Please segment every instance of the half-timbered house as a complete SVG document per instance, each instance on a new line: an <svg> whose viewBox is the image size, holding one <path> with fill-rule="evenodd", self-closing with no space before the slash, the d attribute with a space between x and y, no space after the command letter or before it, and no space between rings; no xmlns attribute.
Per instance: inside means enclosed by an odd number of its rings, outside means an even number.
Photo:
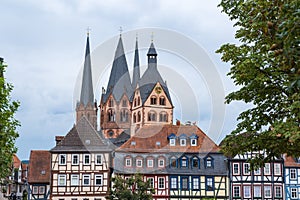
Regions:
<svg viewBox="0 0 300 200"><path fill-rule="evenodd" d="M285 191L286 199L299 199L300 197L300 158L295 158L286 156L284 157L285 175Z"/></svg>
<svg viewBox="0 0 300 200"><path fill-rule="evenodd" d="M51 164L50 152L49 151L41 150L32 150L30 154L29 170L28 175L28 194L29 200L45 200L49 199L50 195L50 176L51 172L50 168Z"/></svg>
<svg viewBox="0 0 300 200"><path fill-rule="evenodd" d="M284 167L282 159L278 159L274 161L269 163L265 163L264 167L258 168L255 170L250 170L250 163L246 162L249 158L253 157L253 153L248 153L243 155L238 155L228 160L229 164L230 193L231 199L245 199L243 200L258 199L270 200L277 199L284 199L284 171L283 167Z"/></svg>

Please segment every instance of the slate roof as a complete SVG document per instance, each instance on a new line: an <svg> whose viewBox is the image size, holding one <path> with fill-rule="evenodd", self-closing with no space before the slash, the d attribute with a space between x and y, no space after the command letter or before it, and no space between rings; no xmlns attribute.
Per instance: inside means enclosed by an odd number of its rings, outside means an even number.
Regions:
<svg viewBox="0 0 300 200"><path fill-rule="evenodd" d="M285 168L286 167L299 167L300 169L300 158L297 160L296 158L289 156L285 156L284 161Z"/></svg>
<svg viewBox="0 0 300 200"><path fill-rule="evenodd" d="M147 55L157 55L156 49L155 48L153 43L152 41L149 49Z"/></svg>
<svg viewBox="0 0 300 200"><path fill-rule="evenodd" d="M194 125L146 125L137 131L136 135L132 136L129 140L120 147L116 149L116 151L135 152L145 153L158 152L175 152L198 153L215 153L219 152L220 148L198 127ZM186 146L180 146L179 141L176 142L176 146L170 146L169 143L168 136L172 135L173 133L177 138L184 133L187 137L187 140L191 136L196 135L200 138L198 138L197 146L191 146L189 141L187 141ZM133 141L135 145L131 145ZM156 144L160 141L160 145Z"/></svg>
<svg viewBox="0 0 300 200"><path fill-rule="evenodd" d="M109 80L106 91L106 93L102 95L102 102L106 102L110 94L112 93L116 101L119 101L124 93L125 92L130 99L131 96L133 91L132 87L129 73L126 58L124 51L122 39L121 35L117 46L113 63L110 75Z"/></svg>
<svg viewBox="0 0 300 200"><path fill-rule="evenodd" d="M82 152L97 151L108 152L112 150L112 146L111 143L95 130L86 117L87 116L83 116L79 121L68 133L64 138L63 140L58 143L55 147L50 150L50 152Z"/></svg>
<svg viewBox="0 0 300 200"><path fill-rule="evenodd" d="M80 102L78 103L83 103L84 107L85 105L86 107L89 102L92 106L94 103L94 98L93 87L92 78L91 59L90 53L89 34L87 37L86 48L84 66L82 80L81 92L80 97Z"/></svg>
<svg viewBox="0 0 300 200"><path fill-rule="evenodd" d="M140 69L139 58L138 45L138 41L136 40L135 52L134 57L134 63L133 74L132 85L133 89L136 89L136 87L140 78Z"/></svg>
<svg viewBox="0 0 300 200"><path fill-rule="evenodd" d="M114 145L118 147L120 146L130 139L130 134L125 132L124 130L117 138L111 138L109 139Z"/></svg>
<svg viewBox="0 0 300 200"><path fill-rule="evenodd" d="M30 184L35 183L49 183L50 185L51 163L51 155L49 151L43 150L32 150L30 154L30 158L28 176L28 181Z"/></svg>

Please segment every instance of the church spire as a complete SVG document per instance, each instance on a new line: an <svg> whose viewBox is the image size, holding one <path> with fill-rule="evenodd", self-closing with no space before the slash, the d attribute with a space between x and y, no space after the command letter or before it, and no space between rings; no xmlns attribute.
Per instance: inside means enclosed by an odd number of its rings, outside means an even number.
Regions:
<svg viewBox="0 0 300 200"><path fill-rule="evenodd" d="M87 38L85 56L84 67L83 72L81 90L80 99L80 103L82 103L85 107L89 102L92 106L94 103L94 97L92 80L91 61L90 52L89 35L89 31L87 34Z"/></svg>
<svg viewBox="0 0 300 200"><path fill-rule="evenodd" d="M148 67L155 67L156 69L157 65L157 53L153 43L153 41L152 39L150 47L147 54L148 58Z"/></svg>
<svg viewBox="0 0 300 200"><path fill-rule="evenodd" d="M136 37L136 44L135 48L134 63L133 76L132 85L133 89L135 89L140 78L140 72L139 59L138 44L138 40Z"/></svg>

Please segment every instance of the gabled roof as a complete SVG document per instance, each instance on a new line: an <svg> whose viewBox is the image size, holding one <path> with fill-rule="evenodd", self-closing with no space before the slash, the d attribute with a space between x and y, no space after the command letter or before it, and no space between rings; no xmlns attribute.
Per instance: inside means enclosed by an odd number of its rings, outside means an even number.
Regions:
<svg viewBox="0 0 300 200"><path fill-rule="evenodd" d="M89 38L89 34L87 37L86 48L84 65L83 72L82 81L80 98L80 102L78 103L82 103L85 107L89 102L92 106L93 105L94 101L93 85L92 80L91 61L90 50Z"/></svg>
<svg viewBox="0 0 300 200"><path fill-rule="evenodd" d="M130 134L125 132L124 130L117 138L111 138L109 139L114 145L118 147L125 143L128 139L129 141L130 135Z"/></svg>
<svg viewBox="0 0 300 200"><path fill-rule="evenodd" d="M208 153L219 152L220 148L198 127L193 125L192 125L146 125L139 129L136 134L120 147L115 151L136 152L146 153L155 152L166 152L164 153L173 152L201 153ZM176 137L179 137L182 133L186 134L187 138L194 134L198 136L197 146L191 146L189 141L186 144L186 146L181 146L177 141L175 146L170 146L168 136L170 136L173 132ZM157 145L157 142L160 142L160 145Z"/></svg>
<svg viewBox="0 0 300 200"><path fill-rule="evenodd" d="M295 158L290 156L285 156L284 159L284 163L285 167L299 167L300 169L300 158L298 159Z"/></svg>
<svg viewBox="0 0 300 200"><path fill-rule="evenodd" d="M136 40L135 52L134 57L134 61L133 74L132 85L133 89L136 89L138 82L140 78L140 69L139 58L138 45L138 41Z"/></svg>
<svg viewBox="0 0 300 200"><path fill-rule="evenodd" d="M130 99L131 96L133 91L130 79L126 58L124 51L122 39L121 35L120 37L115 54L115 55L110 75L109 80L106 91L106 93L102 95L102 102L106 102L110 94L112 93L116 101L119 101L121 97L125 92Z"/></svg>
<svg viewBox="0 0 300 200"><path fill-rule="evenodd" d="M64 139L57 144L54 148L49 151L52 152L65 152L80 151L84 152L93 151L105 151L103 152L111 151L111 145L109 141L104 138L104 137L95 130L86 117L87 116L83 116L79 121L69 132L64 138Z"/></svg>
<svg viewBox="0 0 300 200"><path fill-rule="evenodd" d="M19 168L21 166L21 162L19 158L18 158L16 154L14 154L13 157L13 168Z"/></svg>
<svg viewBox="0 0 300 200"><path fill-rule="evenodd" d="M147 56L152 55L156 56L157 54L156 50L152 41L151 44L147 54Z"/></svg>
<svg viewBox="0 0 300 200"><path fill-rule="evenodd" d="M50 185L51 163L51 155L49 151L43 150L32 150L30 154L30 158L28 176L28 181L30 184L35 183L49 183Z"/></svg>

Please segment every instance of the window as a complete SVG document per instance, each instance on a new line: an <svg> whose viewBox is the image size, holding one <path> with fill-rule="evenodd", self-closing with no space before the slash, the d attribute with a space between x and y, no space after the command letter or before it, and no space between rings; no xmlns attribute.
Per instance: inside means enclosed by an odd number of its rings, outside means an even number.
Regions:
<svg viewBox="0 0 300 200"><path fill-rule="evenodd" d="M110 122L114 122L115 120L115 111L113 109L109 109L108 112L107 116L108 114L108 121Z"/></svg>
<svg viewBox="0 0 300 200"><path fill-rule="evenodd" d="M164 97L160 97L159 102L160 105L166 105L166 102Z"/></svg>
<svg viewBox="0 0 300 200"><path fill-rule="evenodd" d="M159 177L158 180L158 189L164 189L165 187L165 179L163 177Z"/></svg>
<svg viewBox="0 0 300 200"><path fill-rule="evenodd" d="M261 186L254 186L254 197L261 197Z"/></svg>
<svg viewBox="0 0 300 200"><path fill-rule="evenodd" d="M275 186L275 196L276 198L281 197L282 197L282 187L280 186Z"/></svg>
<svg viewBox="0 0 300 200"><path fill-rule="evenodd" d="M208 168L213 168L213 159L211 157L207 157L206 159L205 157L205 167Z"/></svg>
<svg viewBox="0 0 300 200"><path fill-rule="evenodd" d="M33 186L32 193L34 194L38 194L39 190L38 192L39 187L37 186Z"/></svg>
<svg viewBox="0 0 300 200"><path fill-rule="evenodd" d="M181 177L181 189L184 190L188 190L189 188L188 181L188 177Z"/></svg>
<svg viewBox="0 0 300 200"><path fill-rule="evenodd" d="M239 163L233 163L233 175L239 175L240 171L239 173Z"/></svg>
<svg viewBox="0 0 300 200"><path fill-rule="evenodd" d="M128 100L124 99L122 101L122 107L127 107L127 101Z"/></svg>
<svg viewBox="0 0 300 200"><path fill-rule="evenodd" d="M60 174L59 176L58 174L58 186L65 186L66 184L66 175L64 175Z"/></svg>
<svg viewBox="0 0 300 200"><path fill-rule="evenodd" d="M138 167L142 167L143 165L142 159L141 158L137 158L136 161L136 166Z"/></svg>
<svg viewBox="0 0 300 200"><path fill-rule="evenodd" d="M60 154L59 157L59 164L62 165L66 165L66 154Z"/></svg>
<svg viewBox="0 0 300 200"><path fill-rule="evenodd" d="M102 155L100 154L96 154L95 157L95 161L96 165L102 165Z"/></svg>
<svg viewBox="0 0 300 200"><path fill-rule="evenodd" d="M132 159L130 158L126 158L125 161L125 166L129 167L130 165L131 167L131 163Z"/></svg>
<svg viewBox="0 0 300 200"><path fill-rule="evenodd" d="M79 185L79 175L77 174L72 174L71 177L71 186L75 186Z"/></svg>
<svg viewBox="0 0 300 200"><path fill-rule="evenodd" d="M147 167L153 167L153 159L148 159L147 162Z"/></svg>
<svg viewBox="0 0 300 200"><path fill-rule="evenodd" d="M296 179L296 169L290 169L290 179Z"/></svg>
<svg viewBox="0 0 300 200"><path fill-rule="evenodd" d="M86 174L84 175L83 176L82 182L83 180L82 185L85 186L89 186L90 184L90 175Z"/></svg>
<svg viewBox="0 0 300 200"><path fill-rule="evenodd" d="M291 198L293 199L297 199L298 198L297 189L298 188L291 188Z"/></svg>
<svg viewBox="0 0 300 200"><path fill-rule="evenodd" d="M141 112L139 110L138 115L137 121L140 122L141 120Z"/></svg>
<svg viewBox="0 0 300 200"><path fill-rule="evenodd" d="M193 185L192 186L193 190L198 190L199 188L199 178L197 177L193 177L192 179L192 183Z"/></svg>
<svg viewBox="0 0 300 200"><path fill-rule="evenodd" d="M245 175L249 175L250 173L250 164L248 163L244 163L243 166L243 172Z"/></svg>
<svg viewBox="0 0 300 200"><path fill-rule="evenodd" d="M85 165L89 165L90 163L90 154L84 154L84 158L83 162L84 160L83 164Z"/></svg>
<svg viewBox="0 0 300 200"><path fill-rule="evenodd" d="M157 104L157 100L156 96L152 96L150 99L150 104L152 105L156 105Z"/></svg>
<svg viewBox="0 0 300 200"><path fill-rule="evenodd" d="M109 107L113 107L114 106L114 102L112 98L110 99L109 100Z"/></svg>
<svg viewBox="0 0 300 200"><path fill-rule="evenodd" d="M206 177L206 190L210 191L213 190L214 190L213 184L214 185L213 177Z"/></svg>
<svg viewBox="0 0 300 200"><path fill-rule="evenodd" d="M274 175L281 175L281 167L279 163L275 163L274 166Z"/></svg>
<svg viewBox="0 0 300 200"><path fill-rule="evenodd" d="M168 121L167 117L167 113L165 112L161 112L159 115L159 121L162 122L167 122Z"/></svg>
<svg viewBox="0 0 300 200"><path fill-rule="evenodd" d="M114 133L112 130L109 130L108 133L109 137L113 137Z"/></svg>
<svg viewBox="0 0 300 200"><path fill-rule="evenodd" d="M174 138L172 138L168 141L170 142L170 146L175 146L176 144L176 139Z"/></svg>
<svg viewBox="0 0 300 200"><path fill-rule="evenodd" d="M184 138L180 139L180 146L186 146L186 140L187 139Z"/></svg>
<svg viewBox="0 0 300 200"><path fill-rule="evenodd" d="M240 197L240 186L233 186L233 197Z"/></svg>
<svg viewBox="0 0 300 200"><path fill-rule="evenodd" d="M103 182L103 175L95 175L95 185L98 186L102 186Z"/></svg>
<svg viewBox="0 0 300 200"><path fill-rule="evenodd" d="M154 111L150 111L148 114L148 121L156 121L156 113Z"/></svg>
<svg viewBox="0 0 300 200"><path fill-rule="evenodd" d="M79 163L79 155L77 154L73 154L72 157L72 165L78 165Z"/></svg>
<svg viewBox="0 0 300 200"><path fill-rule="evenodd" d="M170 160L170 164L172 168L176 168L177 166L177 159L174 157L173 156Z"/></svg>
<svg viewBox="0 0 300 200"><path fill-rule="evenodd" d="M191 139L191 146L197 146L197 139Z"/></svg>
<svg viewBox="0 0 300 200"><path fill-rule="evenodd" d="M171 177L171 181L170 186L171 189L177 189L177 177Z"/></svg>
<svg viewBox="0 0 300 200"><path fill-rule="evenodd" d="M271 196L271 186L265 186L264 189L264 197L266 198L270 198Z"/></svg>
<svg viewBox="0 0 300 200"><path fill-rule="evenodd" d="M261 169L260 168L256 168L258 169L254 170L254 175L260 175L261 173Z"/></svg>
<svg viewBox="0 0 300 200"><path fill-rule="evenodd" d="M199 168L199 159L197 157L193 157L192 160L192 168Z"/></svg>
<svg viewBox="0 0 300 200"><path fill-rule="evenodd" d="M158 167L164 167L164 160L165 159L162 158L158 159Z"/></svg>
<svg viewBox="0 0 300 200"><path fill-rule="evenodd" d="M251 198L251 187L249 186L244 186L244 198Z"/></svg>
<svg viewBox="0 0 300 200"><path fill-rule="evenodd" d="M128 118L129 114L128 115L128 110L124 109L122 109L120 113L120 121L123 122L128 122Z"/></svg>
<svg viewBox="0 0 300 200"><path fill-rule="evenodd" d="M270 163L265 163L264 170L265 175L270 175L271 174L270 171Z"/></svg>
<svg viewBox="0 0 300 200"><path fill-rule="evenodd" d="M149 183L150 188L154 188L154 178L150 177L151 178L147 178L147 179Z"/></svg>
<svg viewBox="0 0 300 200"><path fill-rule="evenodd" d="M181 166L182 168L186 168L188 165L188 161L186 157L182 157L181 160Z"/></svg>

